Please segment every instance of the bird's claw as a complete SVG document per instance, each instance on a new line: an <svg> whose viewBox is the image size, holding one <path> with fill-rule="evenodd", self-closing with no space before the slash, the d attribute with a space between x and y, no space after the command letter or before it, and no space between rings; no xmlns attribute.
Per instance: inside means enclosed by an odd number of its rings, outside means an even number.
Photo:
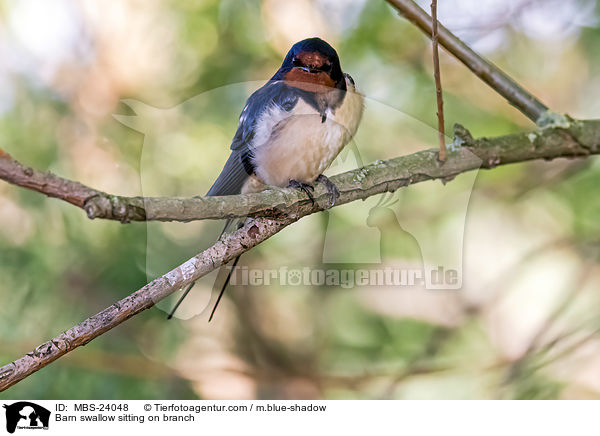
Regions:
<svg viewBox="0 0 600 436"><path fill-rule="evenodd" d="M330 181L327 177L321 174L315 180L315 182L322 183L325 185L329 195L329 203L327 208L331 208L335 205L336 201L340 196L340 192L334 183ZM300 182L295 180L290 180L288 187L299 189L303 191L309 198L313 206L315 205L313 193L315 188L312 184Z"/></svg>
<svg viewBox="0 0 600 436"><path fill-rule="evenodd" d="M329 209L335 205L336 201L340 196L340 192L334 183L328 178L322 174L320 174L315 181L325 184L326 187L329 194Z"/></svg>
<svg viewBox="0 0 600 436"><path fill-rule="evenodd" d="M314 197L312 193L313 191L314 193L314 186L310 184L297 181L298 180L290 180L288 187L302 190L309 198L313 206L315 205Z"/></svg>

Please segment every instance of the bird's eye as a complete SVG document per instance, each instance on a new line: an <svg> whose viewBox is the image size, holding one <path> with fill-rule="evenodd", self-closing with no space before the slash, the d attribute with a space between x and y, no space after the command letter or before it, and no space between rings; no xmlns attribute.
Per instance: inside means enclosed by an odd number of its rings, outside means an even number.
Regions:
<svg viewBox="0 0 600 436"><path fill-rule="evenodd" d="M293 65L296 66L303 66L303 64L298 58L294 57L292 61Z"/></svg>
<svg viewBox="0 0 600 436"><path fill-rule="evenodd" d="M321 69L322 71L327 72L331 72L332 67L331 63L327 62L326 62L322 65Z"/></svg>

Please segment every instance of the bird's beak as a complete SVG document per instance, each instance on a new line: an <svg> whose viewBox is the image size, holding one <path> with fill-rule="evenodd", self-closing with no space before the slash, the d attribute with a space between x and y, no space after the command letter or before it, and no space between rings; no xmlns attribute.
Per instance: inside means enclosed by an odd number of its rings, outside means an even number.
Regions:
<svg viewBox="0 0 600 436"><path fill-rule="evenodd" d="M316 73L324 72L321 70L316 68L312 68L309 66L296 66L293 68L299 69L306 72L315 74Z"/></svg>

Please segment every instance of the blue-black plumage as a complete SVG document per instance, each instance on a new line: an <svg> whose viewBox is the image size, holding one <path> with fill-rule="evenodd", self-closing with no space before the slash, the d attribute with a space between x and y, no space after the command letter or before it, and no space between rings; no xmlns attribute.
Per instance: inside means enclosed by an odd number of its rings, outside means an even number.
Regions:
<svg viewBox="0 0 600 436"><path fill-rule="evenodd" d="M354 82L350 76L343 73L337 53L328 43L319 38L309 38L295 44L287 54L281 66L269 81L249 97L239 119L239 124L231 145L231 153L221 173L206 195L230 195L261 190L270 185L285 187L293 180L305 184L315 180L337 155L354 134L361 119L363 104L362 97L355 92Z"/></svg>
<svg viewBox="0 0 600 436"><path fill-rule="evenodd" d="M356 91L353 79L342 71L338 56L334 48L320 38L309 38L294 44L286 56L281 66L269 81L249 97L240 115L238 127L231 145L231 153L220 174L208 192L208 196L229 195L260 191L270 186L283 187L290 185L300 187L312 198L309 187L318 178L323 178L330 190L331 204L335 202L337 190L322 174L356 132L363 113L363 98ZM231 271L226 278L209 319L211 319L231 276ZM186 290L170 314L169 319L192 287L193 283ZM239 256L234 259L232 270L239 260ZM232 221L228 219L223 233Z"/></svg>

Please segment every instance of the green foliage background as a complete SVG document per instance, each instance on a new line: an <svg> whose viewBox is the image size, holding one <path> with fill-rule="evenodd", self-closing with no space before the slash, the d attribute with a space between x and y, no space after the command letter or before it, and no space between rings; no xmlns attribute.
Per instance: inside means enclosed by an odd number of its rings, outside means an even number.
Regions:
<svg viewBox="0 0 600 436"><path fill-rule="evenodd" d="M262 269L287 265L321 265L324 243L334 255L380 252L385 261L413 262L397 222L430 235L433 244L440 235L464 227L463 288L457 291L314 287L232 287L213 324L193 315L203 309L210 289L199 289L182 310L181 319L167 322L165 315L173 300L149 310L54 363L0 395L10 399L381 398L596 398L600 397L599 310L600 167L596 158L579 161L532 162L477 173L465 223L453 195L470 190L471 176L407 189L386 202L395 215L372 217L384 240L360 238L358 228L369 230L356 205L344 206L329 226L326 213L306 219L244 256L245 265ZM224 162L244 99L277 69L288 46L303 37L319 35L337 47L344 70L352 74L367 99L365 120L355 140L363 163L436 146L434 97L429 40L382 1L261 0L120 2L116 5L60 1L50 14L39 1L0 1L0 147L23 163L120 195L203 195ZM80 209L4 183L0 187L0 363L6 364L135 290L210 244L221 223L154 224L89 221ZM556 111L580 118L595 118L600 108L600 31L595 1L496 1L485 9L473 1L440 2L439 19ZM450 56L441 54L447 131L456 121L468 127L474 136L495 136L534 128L530 122ZM444 258L444 242L438 242L439 257Z"/></svg>

